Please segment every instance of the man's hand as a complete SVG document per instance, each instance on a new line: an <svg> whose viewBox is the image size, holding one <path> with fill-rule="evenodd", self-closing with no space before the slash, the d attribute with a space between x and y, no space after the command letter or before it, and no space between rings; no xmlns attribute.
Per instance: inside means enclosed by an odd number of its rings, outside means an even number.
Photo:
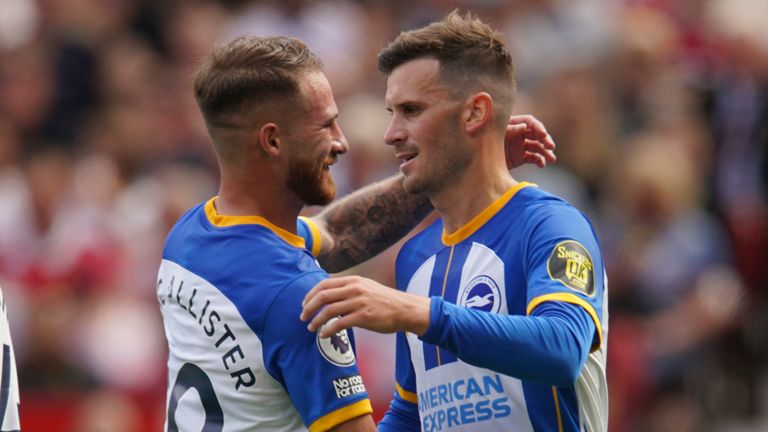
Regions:
<svg viewBox="0 0 768 432"><path fill-rule="evenodd" d="M545 167L547 163L553 163L557 160L554 151L556 145L544 126L541 122L531 115L510 116L505 135L505 151L507 168L512 169L527 163L535 164L541 168Z"/></svg>
<svg viewBox="0 0 768 432"><path fill-rule="evenodd" d="M389 333L405 331L421 335L426 331L429 325L430 309L430 298L408 294L380 284L373 280L357 276L348 276L327 279L319 283L305 296L300 320L306 321L312 318L308 326L309 331L315 331L333 317L339 317L339 319L323 327L320 333L320 337L328 337L343 329L355 326L381 333Z"/></svg>

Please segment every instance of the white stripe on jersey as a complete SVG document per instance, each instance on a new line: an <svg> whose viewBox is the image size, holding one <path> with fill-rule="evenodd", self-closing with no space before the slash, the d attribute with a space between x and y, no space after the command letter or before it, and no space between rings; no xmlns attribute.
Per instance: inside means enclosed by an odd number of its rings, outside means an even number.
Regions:
<svg viewBox="0 0 768 432"><path fill-rule="evenodd" d="M483 432L501 430L511 430L524 432L533 431L529 418L521 380L486 369L469 365L459 360L426 371L422 341L410 332L406 334L416 375L416 383L422 429L448 431ZM450 266L463 265L460 287L464 288L476 277L488 277L494 280L500 291L494 301L502 301L494 310L507 314L504 263L490 248L474 242L464 263L451 262ZM437 258L433 255L414 274L407 287L407 292L418 295L429 296L430 282ZM475 418L490 417L473 423L460 423L462 413L455 409L460 404L469 406ZM457 298L462 297L461 288Z"/></svg>
<svg viewBox="0 0 768 432"><path fill-rule="evenodd" d="M163 260L159 271L157 292L169 345L168 375L169 383L167 396L169 405L176 405L174 412L167 412L166 431L172 415L179 431L202 431L207 411L216 413L217 404L224 419L222 431L307 431L299 415L281 384L268 374L264 366L261 341L244 320L233 303L210 283L171 261Z"/></svg>

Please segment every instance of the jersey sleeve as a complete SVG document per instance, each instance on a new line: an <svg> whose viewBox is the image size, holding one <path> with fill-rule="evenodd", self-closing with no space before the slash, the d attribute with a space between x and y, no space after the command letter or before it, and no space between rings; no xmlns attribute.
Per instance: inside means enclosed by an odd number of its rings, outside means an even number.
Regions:
<svg viewBox="0 0 768 432"><path fill-rule="evenodd" d="M269 374L282 384L310 432L324 431L353 418L373 412L356 363L353 341L345 329L328 338L319 338L319 332L309 332L305 323L299 320L302 299L311 288L326 277L322 272L304 274L281 291L270 307L265 320L263 338L264 363Z"/></svg>
<svg viewBox="0 0 768 432"><path fill-rule="evenodd" d="M595 330L591 345L593 351L601 347L605 279L604 266L596 236L589 222L583 214L574 208L566 205L551 205L535 208L525 226L527 240L522 243L527 285L527 314L531 315L534 310L545 302L564 302L579 306L587 312L594 322Z"/></svg>
<svg viewBox="0 0 768 432"><path fill-rule="evenodd" d="M322 244L322 240L319 228L318 228L316 223L312 219L302 216L297 219L297 234L305 240L307 250L311 252L313 256L317 257L320 252Z"/></svg>
<svg viewBox="0 0 768 432"><path fill-rule="evenodd" d="M437 297L431 297L430 324L425 334L421 336L422 340L449 350L466 363L503 373L523 380L558 386L572 385L587 358L591 338L594 333L594 323L583 308L566 302L548 302L537 308L532 316L497 314L461 307Z"/></svg>
<svg viewBox="0 0 768 432"><path fill-rule="evenodd" d="M410 359L410 352L408 343L404 333L398 333L396 341L395 391L388 410L378 425L378 432L389 432L412 431L417 432L421 429L418 408L418 400L416 386L415 372Z"/></svg>

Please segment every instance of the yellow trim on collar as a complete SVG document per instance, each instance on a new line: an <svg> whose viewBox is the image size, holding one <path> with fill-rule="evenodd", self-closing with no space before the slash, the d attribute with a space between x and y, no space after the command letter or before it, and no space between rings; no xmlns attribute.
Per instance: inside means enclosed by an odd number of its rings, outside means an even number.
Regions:
<svg viewBox="0 0 768 432"><path fill-rule="evenodd" d="M300 216L299 219L303 220L308 226L310 230L312 237L312 244L313 246L311 252L313 256L317 257L320 252L322 244L322 236L318 227L315 221L309 218L304 216Z"/></svg>
<svg viewBox="0 0 768 432"><path fill-rule="evenodd" d="M592 305L574 294L563 292L552 293L539 296L531 300L526 309L526 314L530 315L533 310L539 305L545 302L552 301L559 301L574 304L580 306L587 311L595 323L598 336L598 343L592 346L590 352L593 352L599 349L602 345L602 338L603 338L601 325L597 315Z"/></svg>
<svg viewBox="0 0 768 432"><path fill-rule="evenodd" d="M254 224L263 226L269 229L289 244L298 248L305 248L305 240L301 237L273 224L266 219L260 216L232 216L222 215L217 212L214 203L217 196L207 201L204 207L205 213L208 220L211 224L217 227L230 227L230 226Z"/></svg>
<svg viewBox="0 0 768 432"><path fill-rule="evenodd" d="M396 384L396 390L397 392L403 400L416 404L418 404L418 398L416 394L412 392L408 391L403 388L397 383Z"/></svg>
<svg viewBox="0 0 768 432"><path fill-rule="evenodd" d="M511 200L518 191L527 186L536 186L528 182L521 182L508 190L500 197L466 224L455 232L450 234L443 231L442 241L445 246L453 246L459 243L469 237L485 224L489 220L506 204Z"/></svg>
<svg viewBox="0 0 768 432"><path fill-rule="evenodd" d="M363 415L372 413L372 407L369 399L365 399L348 405L319 418L309 425L309 432L321 432L326 431L344 422Z"/></svg>

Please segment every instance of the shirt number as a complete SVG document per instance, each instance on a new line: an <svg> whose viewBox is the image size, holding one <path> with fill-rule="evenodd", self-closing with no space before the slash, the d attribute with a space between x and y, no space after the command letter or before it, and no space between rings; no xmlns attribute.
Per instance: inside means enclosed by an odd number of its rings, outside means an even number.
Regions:
<svg viewBox="0 0 768 432"><path fill-rule="evenodd" d="M198 392L205 414L205 419L202 432L219 432L223 431L223 412L214 389L211 381L202 369L191 363L185 363L180 369L170 397L167 414L168 424L167 432L178 432L178 427L176 423L175 414L179 400L190 388L194 388Z"/></svg>

